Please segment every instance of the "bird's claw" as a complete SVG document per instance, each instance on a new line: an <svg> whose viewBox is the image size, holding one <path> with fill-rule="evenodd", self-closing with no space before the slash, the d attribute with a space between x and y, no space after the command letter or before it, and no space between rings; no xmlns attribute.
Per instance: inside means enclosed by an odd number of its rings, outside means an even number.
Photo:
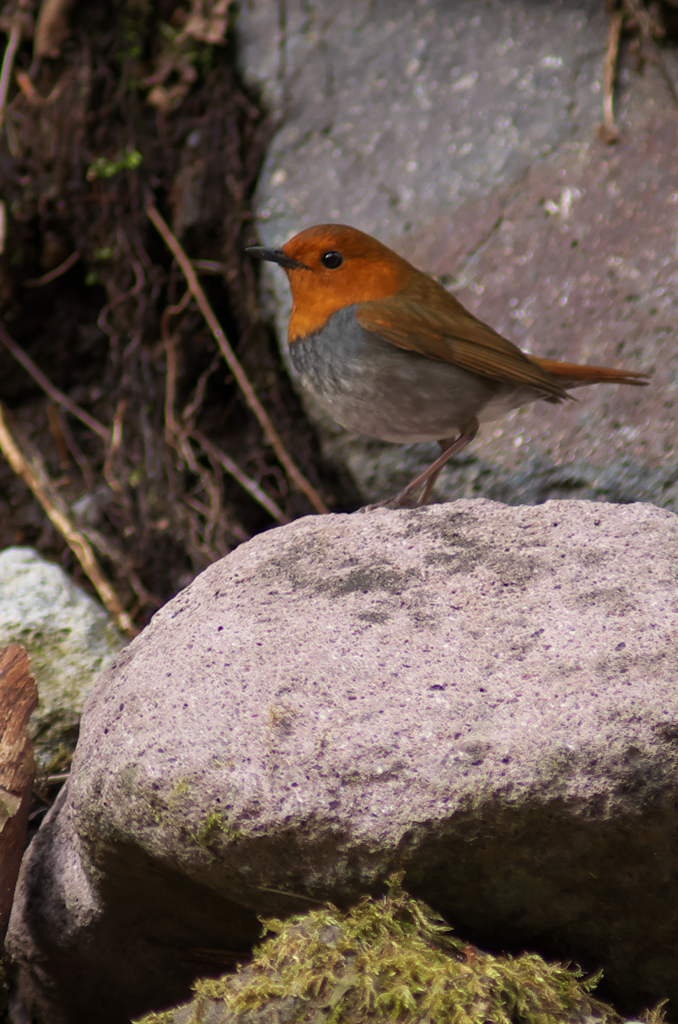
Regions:
<svg viewBox="0 0 678 1024"><path fill-rule="evenodd" d="M363 513L368 513L382 508L395 510L402 509L412 509L418 507L418 502L411 497L403 493L388 499L359 508L356 512Z"/></svg>

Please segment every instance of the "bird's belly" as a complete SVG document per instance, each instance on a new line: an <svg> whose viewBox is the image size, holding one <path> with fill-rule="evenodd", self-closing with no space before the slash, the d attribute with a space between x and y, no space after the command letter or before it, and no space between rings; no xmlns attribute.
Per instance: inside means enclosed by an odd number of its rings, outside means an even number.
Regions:
<svg viewBox="0 0 678 1024"><path fill-rule="evenodd" d="M435 361L419 354L401 349L362 328L355 318L356 306L352 306L335 313L320 331L290 344L290 357L304 387L309 390L321 407L346 429L396 443L431 441L453 436L474 416L482 418L482 410L497 398L502 385L451 364Z"/></svg>
<svg viewBox="0 0 678 1024"><path fill-rule="evenodd" d="M290 345L290 357L302 384L329 415L347 429L388 441L405 442L438 440L456 434L472 416L480 416L482 409L497 396L497 383L448 364L397 347L360 326L354 316L355 306L349 306L333 315L323 329Z"/></svg>

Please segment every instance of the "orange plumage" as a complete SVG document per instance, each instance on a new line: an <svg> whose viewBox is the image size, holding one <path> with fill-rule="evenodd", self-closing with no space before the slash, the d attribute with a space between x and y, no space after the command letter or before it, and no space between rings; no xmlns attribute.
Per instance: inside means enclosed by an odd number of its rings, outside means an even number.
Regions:
<svg viewBox="0 0 678 1024"><path fill-rule="evenodd" d="M337 421L347 427L389 441L438 440L444 453L399 495L387 504L398 507L410 505L418 487L425 486L419 503L425 502L445 460L475 437L479 423L497 418L514 408L543 397L552 402L571 398L567 389L593 383L646 384L643 373L557 362L528 355L470 313L443 287L371 236L344 225L317 225L298 234L278 250L252 247L251 254L280 264L288 276L293 302L289 326L290 356L304 386Z"/></svg>

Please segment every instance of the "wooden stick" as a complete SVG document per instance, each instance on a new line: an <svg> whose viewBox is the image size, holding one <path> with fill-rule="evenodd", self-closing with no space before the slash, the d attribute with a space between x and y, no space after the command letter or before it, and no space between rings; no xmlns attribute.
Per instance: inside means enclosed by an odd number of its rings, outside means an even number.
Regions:
<svg viewBox="0 0 678 1024"><path fill-rule="evenodd" d="M80 253L76 250L63 262L52 270L38 278L25 280L22 285L26 288L36 288L41 287L51 282L66 273L80 258Z"/></svg>
<svg viewBox="0 0 678 1024"><path fill-rule="evenodd" d="M136 636L137 631L114 590L100 568L87 539L71 522L63 510L59 508L49 492L53 490L45 472L38 473L29 464L12 435L7 422L3 405L0 402L0 449L14 471L28 486L53 524L74 552L84 571L94 586L102 602L120 629L130 637Z"/></svg>
<svg viewBox="0 0 678 1024"><path fill-rule="evenodd" d="M165 424L165 440L178 452L183 452L184 445L195 439L212 460L217 462L282 526L291 521L256 482L241 470L239 466L197 430L188 431L180 426L176 419L174 410L177 374L176 339L171 333L168 326L169 316L178 314L184 309L191 297L190 289L188 289L179 303L166 309L162 319L162 332L164 336L166 355Z"/></svg>
<svg viewBox="0 0 678 1024"><path fill-rule="evenodd" d="M207 455L222 466L251 496L257 502L281 525L289 524L290 520L278 506L254 480L242 471L238 465L225 453L211 442L199 431L193 430L188 434L188 438L195 438Z"/></svg>
<svg viewBox="0 0 678 1024"><path fill-rule="evenodd" d="M328 511L319 494L293 462L273 424L260 402L215 315L199 282L192 264L184 250L155 206L151 204L146 209L147 215L161 236L179 264L191 291L215 339L219 345L226 361L246 400L259 422L278 459L299 489L306 495L313 506L319 513L324 514Z"/></svg>
<svg viewBox="0 0 678 1024"><path fill-rule="evenodd" d="M666 65L662 51L657 42L657 38L663 38L666 32L661 15L661 8L656 13L646 7L638 0L622 0L624 6L640 31L640 44L645 39L651 45L653 54L651 61L658 67L673 101L678 107L678 92Z"/></svg>
<svg viewBox="0 0 678 1024"><path fill-rule="evenodd" d="M624 15L622 10L616 10L611 13L608 34L608 44L603 69L603 122L598 133L601 140L608 144L618 141L619 133L614 122L613 103L615 80L621 33Z"/></svg>
<svg viewBox="0 0 678 1024"><path fill-rule="evenodd" d="M60 405L101 437L108 442L111 436L111 431L83 410L66 395L52 384L27 354L11 337L0 322L0 339L10 351L14 357L26 370L53 401Z"/></svg>
<svg viewBox="0 0 678 1024"><path fill-rule="evenodd" d="M0 133L3 125L9 87L15 55L21 40L21 8L18 8L13 18L0 72Z"/></svg>

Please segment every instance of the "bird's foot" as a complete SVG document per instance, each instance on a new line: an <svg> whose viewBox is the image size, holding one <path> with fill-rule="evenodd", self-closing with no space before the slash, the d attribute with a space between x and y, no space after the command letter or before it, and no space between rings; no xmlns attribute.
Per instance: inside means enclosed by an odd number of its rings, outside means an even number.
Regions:
<svg viewBox="0 0 678 1024"><path fill-rule="evenodd" d="M459 436L455 440L449 439L443 439L438 442L442 451L441 455L418 476L401 492L393 497L377 503L366 506L357 511L361 512L369 512L380 508L395 509L412 509L426 505L429 499L434 485L442 468L451 456L463 448L475 438L479 427L477 419L473 417L462 428ZM417 501L414 496L423 486L423 491Z"/></svg>
<svg viewBox="0 0 678 1024"><path fill-rule="evenodd" d="M379 509L391 509L395 510L402 509L411 509L419 506L418 502L404 492L388 499L359 508L356 512L363 513L371 512Z"/></svg>

